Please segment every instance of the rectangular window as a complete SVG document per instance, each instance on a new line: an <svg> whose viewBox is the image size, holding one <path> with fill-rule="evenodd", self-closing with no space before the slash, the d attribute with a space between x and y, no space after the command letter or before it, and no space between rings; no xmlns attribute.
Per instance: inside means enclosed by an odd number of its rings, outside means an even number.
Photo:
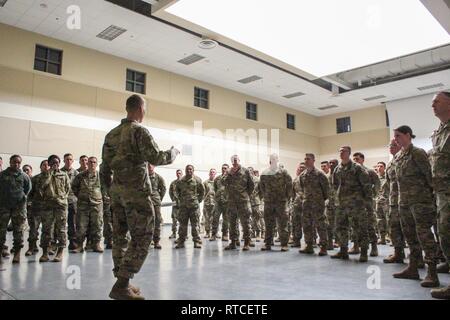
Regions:
<svg viewBox="0 0 450 320"><path fill-rule="evenodd" d="M129 91L144 94L146 93L146 74L141 72L136 71L129 69L127 69L126 74L126 90Z"/></svg>
<svg viewBox="0 0 450 320"><path fill-rule="evenodd" d="M246 117L247 119L257 121L257 104L252 103L250 102L246 102Z"/></svg>
<svg viewBox="0 0 450 320"><path fill-rule="evenodd" d="M54 49L39 45L36 45L35 54L34 69L40 71L54 74L61 75L62 69L62 56L63 50Z"/></svg>
<svg viewBox="0 0 450 320"><path fill-rule="evenodd" d="M346 118L342 118L336 119L337 130L337 134L351 132L351 121L350 117L344 117Z"/></svg>
<svg viewBox="0 0 450 320"><path fill-rule="evenodd" d="M207 90L196 87L194 89L194 106L206 109L210 108L209 107L209 91Z"/></svg>
<svg viewBox="0 0 450 320"><path fill-rule="evenodd" d="M290 129L295 130L295 115L291 114L287 114L287 128Z"/></svg>

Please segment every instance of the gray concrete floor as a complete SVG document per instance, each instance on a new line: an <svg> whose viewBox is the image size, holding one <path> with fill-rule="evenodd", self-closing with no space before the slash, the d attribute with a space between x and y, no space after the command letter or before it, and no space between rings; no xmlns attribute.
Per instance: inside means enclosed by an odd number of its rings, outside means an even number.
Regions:
<svg viewBox="0 0 450 320"><path fill-rule="evenodd" d="M407 299L432 299L427 289L421 287L419 281L394 279L391 274L402 269L404 265L389 265L381 263L383 258L394 250L388 246L379 246L380 256L376 258L370 258L369 263L363 264L356 262L357 256L351 256L351 261L336 261L329 258L299 254L297 249L292 248L286 253L279 252L280 246L275 246L272 252L260 252L261 242L249 252L222 250L225 244L221 241L214 242L204 241L203 249L194 249L191 241L187 240L185 249L177 250L173 249L173 241L168 239L171 227L166 225L163 229L162 251L152 249L140 273L131 282L140 287L143 294L147 299L173 299L202 300L206 299L235 300L271 299L276 300L313 299L384 299L388 300ZM30 299L49 300L108 299L108 294L115 280L111 272L112 264L111 251L107 250L104 254L89 252L81 254L66 254L62 263L38 263L39 254L31 257L22 257L21 265L11 265L11 258L4 262L5 271L0 271L0 299ZM380 289L369 289L366 283L372 274L368 268L380 269ZM80 270L80 289L73 288L74 270ZM441 285L450 285L450 274L440 275ZM11 233L8 233L7 245L11 246ZM425 270L421 270L421 276L425 276Z"/></svg>

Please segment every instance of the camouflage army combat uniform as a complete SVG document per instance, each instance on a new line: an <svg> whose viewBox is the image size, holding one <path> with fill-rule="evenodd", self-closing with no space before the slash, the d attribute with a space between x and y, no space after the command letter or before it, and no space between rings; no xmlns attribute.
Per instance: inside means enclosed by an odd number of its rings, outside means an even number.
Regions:
<svg viewBox="0 0 450 320"><path fill-rule="evenodd" d="M191 177L186 176L182 177L176 185L176 193L180 202L179 215L178 219L180 224L179 229L179 236L177 246L179 248L183 247L185 242L188 230L188 224L190 221L191 227L191 232L194 244L195 247L199 246L201 242L200 235L200 211L199 206L204 197L205 191L204 186L200 178L195 175Z"/></svg>
<svg viewBox="0 0 450 320"><path fill-rule="evenodd" d="M438 230L439 232L442 251L449 264L450 262L450 168L450 120L445 123L441 123L438 129L434 133L432 137L433 144L433 148L431 152L431 162L433 183L437 199L438 219ZM445 288L432 291L432 296L436 298L444 298L449 299L450 295L450 285Z"/></svg>
<svg viewBox="0 0 450 320"><path fill-rule="evenodd" d="M148 163L155 165L165 165L173 162L171 151L160 151L149 131L136 121L123 119L120 125L113 129L106 135L102 155L103 163L101 175L102 181L109 190L112 202L113 220L113 247L114 277L130 279L140 270L148 254L148 250L153 237L154 225L154 209L150 198L152 189L148 175ZM131 236L131 241L127 237L128 231Z"/></svg>
<svg viewBox="0 0 450 320"><path fill-rule="evenodd" d="M37 190L42 190L42 186L46 179L45 174L41 173L31 178L33 188L28 196L31 201L31 210L27 213L29 217L29 227L30 227L28 240L30 249L34 251L37 247L36 243L39 237L39 226L41 222L42 211L45 205L45 200L44 202L43 195Z"/></svg>
<svg viewBox="0 0 450 320"><path fill-rule="evenodd" d="M0 246L2 249L5 243L8 224L11 219L13 230L13 246L15 254L14 258L14 262L20 262L20 251L23 246L23 233L27 215L26 206L27 196L31 190L32 186L30 178L21 170L14 171L10 167L0 173Z"/></svg>
<svg viewBox="0 0 450 320"><path fill-rule="evenodd" d="M326 202L325 209L325 215L327 219L327 226L328 246L328 250L333 250L333 239L338 243L338 238L336 232L336 191L332 183L332 175L331 171L327 178L330 186L329 191L329 197Z"/></svg>
<svg viewBox="0 0 450 320"><path fill-rule="evenodd" d="M175 238L177 233L178 216L179 206L179 198L178 200L175 194L175 192L176 184L179 180L180 179L175 179L177 180L172 181L169 187L169 195L172 202L175 202L175 205L172 206L171 216L172 222L172 233L171 238Z"/></svg>
<svg viewBox="0 0 450 320"><path fill-rule="evenodd" d="M303 200L303 195L300 189L300 181L299 183L300 178L298 175L293 182L293 187L292 208L292 233L294 242L293 247L300 247L300 242L303 235L303 228L302 224L303 214L303 210L302 206Z"/></svg>
<svg viewBox="0 0 450 320"><path fill-rule="evenodd" d="M166 193L166 187L165 182L161 175L160 175L155 172L153 174L149 174L149 176L152 188L152 194L151 199L154 207L155 219L155 226L153 236L153 240L155 248L160 248L159 244L161 235L161 226L162 222L161 209L161 203Z"/></svg>
<svg viewBox="0 0 450 320"><path fill-rule="evenodd" d="M77 215L77 199L72 190L68 194L68 210L67 221L68 227L67 232L70 243L75 243L77 235L76 234L76 227L77 223L76 219ZM68 175L71 185L79 172L72 168L68 170L64 167L60 170L64 172Z"/></svg>
<svg viewBox="0 0 450 320"><path fill-rule="evenodd" d="M304 196L302 205L303 209L303 227L305 235L305 242L307 246L302 252L309 253L314 253L313 247L314 241L314 234L317 228L320 239L321 255L327 255L326 249L328 244L327 231L327 220L325 214L325 202L329 197L329 182L325 174L315 168L310 169L308 168L300 175L299 179L300 191Z"/></svg>
<svg viewBox="0 0 450 320"><path fill-rule="evenodd" d="M348 259L348 245L350 221L355 235L355 239L361 247L361 254L360 261L364 262L367 261L367 252L369 243L368 238L368 213L365 209L369 199L371 200L372 190L372 186L367 171L358 164L351 161L346 164L341 163L335 170L333 174L333 184L337 192L336 228L339 239L339 243L341 247L340 252L331 258L337 258Z"/></svg>
<svg viewBox="0 0 450 320"><path fill-rule="evenodd" d="M100 181L100 177L98 172L91 173L88 169L75 177L72 186L73 193L77 198L77 224L76 239L77 246L82 247L88 232L89 232L89 238L93 245L94 251L103 251L100 247L100 243L102 235L103 219L103 198Z"/></svg>
<svg viewBox="0 0 450 320"><path fill-rule="evenodd" d="M206 236L208 239L212 230L212 226L214 217L215 207L215 203L214 196L215 198L214 184L214 180L207 179L203 183L205 191L205 197L203 205L203 210L204 224Z"/></svg>
<svg viewBox="0 0 450 320"><path fill-rule="evenodd" d="M428 275L422 283L423 286L435 286L438 282L436 271L437 257L437 245L431 229L436 217L433 201L433 194L431 169L426 152L422 149L418 148L411 144L408 148L399 152L395 166L395 170L398 183L399 197L399 210L403 232L410 249L410 263L406 271L399 274L395 274L394 277L403 278L412 276L418 280L417 265L423 250L425 253L425 261L428 265Z"/></svg>
<svg viewBox="0 0 450 320"><path fill-rule="evenodd" d="M225 190L228 197L227 207L229 216L229 228L231 244L225 249L235 249L236 243L239 242L239 221L243 230L244 246L243 250L248 250L251 242L251 232L250 219L251 213L250 200L250 196L254 190L254 182L248 169L240 166L235 171L232 166L224 179Z"/></svg>
<svg viewBox="0 0 450 320"><path fill-rule="evenodd" d="M220 218L222 215L222 222L221 231L223 240L226 240L228 238L229 230L229 215L227 207L228 207L228 198L224 183L225 177L224 175L220 175L214 179L215 203L215 208L214 217L212 225L212 236L216 238L219 226Z"/></svg>
<svg viewBox="0 0 450 320"><path fill-rule="evenodd" d="M380 187L380 181L378 176L374 170L366 167L362 166L368 173L371 185L371 192L370 196L366 199L365 204L368 215L368 232L369 240L372 246L371 256L378 256L377 247L378 238L377 233L377 219L375 209L375 198L379 191Z"/></svg>
<svg viewBox="0 0 450 320"><path fill-rule="evenodd" d="M260 181L258 177L253 176L255 187L250 197L250 201L252 213L251 217L252 235L253 238L260 238L261 234L265 232L265 225L261 208L261 191L259 187L259 183Z"/></svg>
<svg viewBox="0 0 450 320"><path fill-rule="evenodd" d="M380 243L385 245L385 239L388 232L388 223L387 219L388 211L388 199L385 193L387 181L386 177L386 173L383 175L379 175L380 187L376 195L376 207L377 225L379 233L381 239Z"/></svg>
<svg viewBox="0 0 450 320"><path fill-rule="evenodd" d="M266 228L265 241L265 246L267 250L272 245L273 239L274 227L277 226L281 245L282 247L282 251L287 251L288 242L289 238L288 221L289 218L287 210L287 205L292 195L292 179L288 172L284 169L278 168L276 170L270 169L265 170L261 175L259 186L264 200L264 216Z"/></svg>

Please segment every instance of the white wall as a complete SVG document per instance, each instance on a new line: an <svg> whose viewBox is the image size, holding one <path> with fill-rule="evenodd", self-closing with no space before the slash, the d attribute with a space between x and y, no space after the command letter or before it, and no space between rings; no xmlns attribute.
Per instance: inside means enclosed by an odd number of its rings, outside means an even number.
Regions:
<svg viewBox="0 0 450 320"><path fill-rule="evenodd" d="M439 125L439 120L434 115L431 106L434 94L427 95L394 101L386 103L387 108L390 120L390 126L392 129L390 133L392 139L393 135L392 130L402 125L406 125L410 126L417 137L413 142L416 146L424 149L427 151L433 147L430 138L433 132Z"/></svg>

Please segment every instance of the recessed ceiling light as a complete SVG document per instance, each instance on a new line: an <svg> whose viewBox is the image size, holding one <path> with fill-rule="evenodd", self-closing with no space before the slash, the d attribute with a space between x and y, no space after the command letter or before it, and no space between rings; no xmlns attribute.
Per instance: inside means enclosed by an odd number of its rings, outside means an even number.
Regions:
<svg viewBox="0 0 450 320"><path fill-rule="evenodd" d="M198 46L199 48L204 49L211 49L215 48L218 44L217 42L211 39L208 39L206 38L199 41Z"/></svg>

